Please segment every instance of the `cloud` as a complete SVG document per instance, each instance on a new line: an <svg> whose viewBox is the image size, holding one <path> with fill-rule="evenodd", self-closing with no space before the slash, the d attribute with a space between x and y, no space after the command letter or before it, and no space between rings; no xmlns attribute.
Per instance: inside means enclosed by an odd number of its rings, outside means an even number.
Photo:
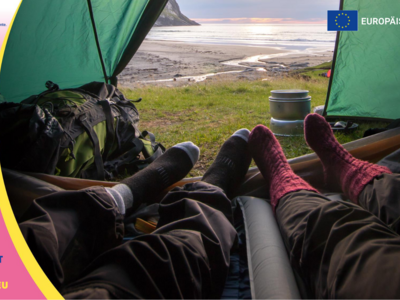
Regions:
<svg viewBox="0 0 400 300"><path fill-rule="evenodd" d="M303 20L308 21L314 19L326 20L327 16L327 10L335 10L339 9L340 0L283 0L223 0L203 0L199 1L187 0L176 0L181 8L182 12L190 18L199 19L212 19L253 18L274 18L278 19L281 18L285 19L289 18L297 20Z"/></svg>
<svg viewBox="0 0 400 300"><path fill-rule="evenodd" d="M291 18L209 18L211 19L205 18L194 18L195 21L201 24L317 24L327 24L327 20L325 19L311 18L307 20L298 20Z"/></svg>

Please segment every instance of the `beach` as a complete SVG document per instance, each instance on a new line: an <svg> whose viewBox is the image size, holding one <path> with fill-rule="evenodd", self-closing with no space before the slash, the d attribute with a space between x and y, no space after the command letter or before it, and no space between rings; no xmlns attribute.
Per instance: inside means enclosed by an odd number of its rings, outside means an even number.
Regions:
<svg viewBox="0 0 400 300"><path fill-rule="evenodd" d="M207 80L268 80L268 78L286 76L289 71L315 66L332 60L333 52L319 49L293 50L273 47L238 45L189 43L177 41L145 40L133 58L122 73L118 76L119 84L124 87L132 88L144 85L156 85L179 86L196 83Z"/></svg>

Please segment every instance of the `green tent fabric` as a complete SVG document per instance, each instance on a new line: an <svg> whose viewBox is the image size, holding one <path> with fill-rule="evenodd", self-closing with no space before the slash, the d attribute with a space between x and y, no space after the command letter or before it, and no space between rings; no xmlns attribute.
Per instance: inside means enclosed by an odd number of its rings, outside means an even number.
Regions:
<svg viewBox="0 0 400 300"><path fill-rule="evenodd" d="M341 0L341 10L357 10L359 14L359 30L355 32L339 32L335 53L333 73L328 94L325 116L332 118L337 117L355 119L385 119L390 120L400 118L400 91L399 87L400 77L400 57L399 53L400 45L400 25L362 25L362 19L381 18L390 18L394 16L399 24L400 14L400 0Z"/></svg>
<svg viewBox="0 0 400 300"><path fill-rule="evenodd" d="M120 0L116 1L102 0L83 0L79 1L69 0L62 1L46 0L23 0L14 22L6 47L0 75L0 93L7 102L20 102L28 97L42 92L45 88L46 81L52 81L56 83L62 88L74 88L92 81L101 81L116 84L116 76L121 72L137 50L166 4L168 0Z"/></svg>

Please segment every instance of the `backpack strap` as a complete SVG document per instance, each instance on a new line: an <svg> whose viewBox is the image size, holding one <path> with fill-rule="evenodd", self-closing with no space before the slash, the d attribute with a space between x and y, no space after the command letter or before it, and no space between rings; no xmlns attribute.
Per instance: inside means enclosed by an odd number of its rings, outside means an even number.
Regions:
<svg viewBox="0 0 400 300"><path fill-rule="evenodd" d="M110 102L107 100L101 100L103 101L99 101L99 103L103 108L106 118L106 130L107 130L104 150L102 158L104 162L106 161L110 152L112 146L114 142L115 136L114 122L111 109Z"/></svg>
<svg viewBox="0 0 400 300"><path fill-rule="evenodd" d="M138 165L142 165L145 167L151 163L159 157L165 152L165 148L160 144L158 146L157 144L157 149L155 150L153 155L148 158L144 160L140 160L137 162L135 163Z"/></svg>
<svg viewBox="0 0 400 300"><path fill-rule="evenodd" d="M150 139L150 142L153 144L151 145L155 145L156 143L155 135L152 133L147 131L143 131L141 134L141 136L144 140L148 135Z"/></svg>
<svg viewBox="0 0 400 300"><path fill-rule="evenodd" d="M144 148L144 143L138 138L133 139L133 146L131 149L115 159L105 162L104 165L106 172L107 172L108 180L113 179L113 175L118 174L121 168L125 166L135 167L134 173L138 171L135 161L140 161L138 157L140 153Z"/></svg>
<svg viewBox="0 0 400 300"><path fill-rule="evenodd" d="M93 128L88 121L85 115L82 115L80 119L79 120L82 126L85 130L89 137L94 147L94 160L97 173L95 179L100 180L104 180L105 178L105 172L102 158L101 153L99 141L96 133Z"/></svg>
<svg viewBox="0 0 400 300"><path fill-rule="evenodd" d="M152 149L154 150L150 153L147 153L146 149L144 149L145 158L147 156L148 156L148 159L154 158L147 163L150 163L157 158L166 151L165 147L160 143L156 142L156 139L154 134L150 132L146 131L143 131L141 134L140 138L144 140L149 141L150 141ZM149 137L149 140L147 138L145 137Z"/></svg>
<svg viewBox="0 0 400 300"><path fill-rule="evenodd" d="M47 89L47 90L38 95L35 95L28 98L22 101L21 103L26 104L34 104L36 105L39 99L50 93L52 93L59 90L60 89L59 86L51 81L47 81L45 85Z"/></svg>

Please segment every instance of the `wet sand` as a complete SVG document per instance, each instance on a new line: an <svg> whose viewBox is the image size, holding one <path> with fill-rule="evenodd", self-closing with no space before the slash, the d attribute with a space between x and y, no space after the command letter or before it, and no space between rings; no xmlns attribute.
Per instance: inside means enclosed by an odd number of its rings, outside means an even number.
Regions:
<svg viewBox="0 0 400 300"><path fill-rule="evenodd" d="M315 52L304 52L283 50L278 48L228 45L193 44L170 41L155 41L145 40L134 57L122 73L118 76L120 85L126 87L134 87L140 85L160 85L179 86L185 84L195 83L207 79L221 78L225 80L257 80L266 79L270 77L283 76L289 71L317 65L332 60L333 51Z"/></svg>

